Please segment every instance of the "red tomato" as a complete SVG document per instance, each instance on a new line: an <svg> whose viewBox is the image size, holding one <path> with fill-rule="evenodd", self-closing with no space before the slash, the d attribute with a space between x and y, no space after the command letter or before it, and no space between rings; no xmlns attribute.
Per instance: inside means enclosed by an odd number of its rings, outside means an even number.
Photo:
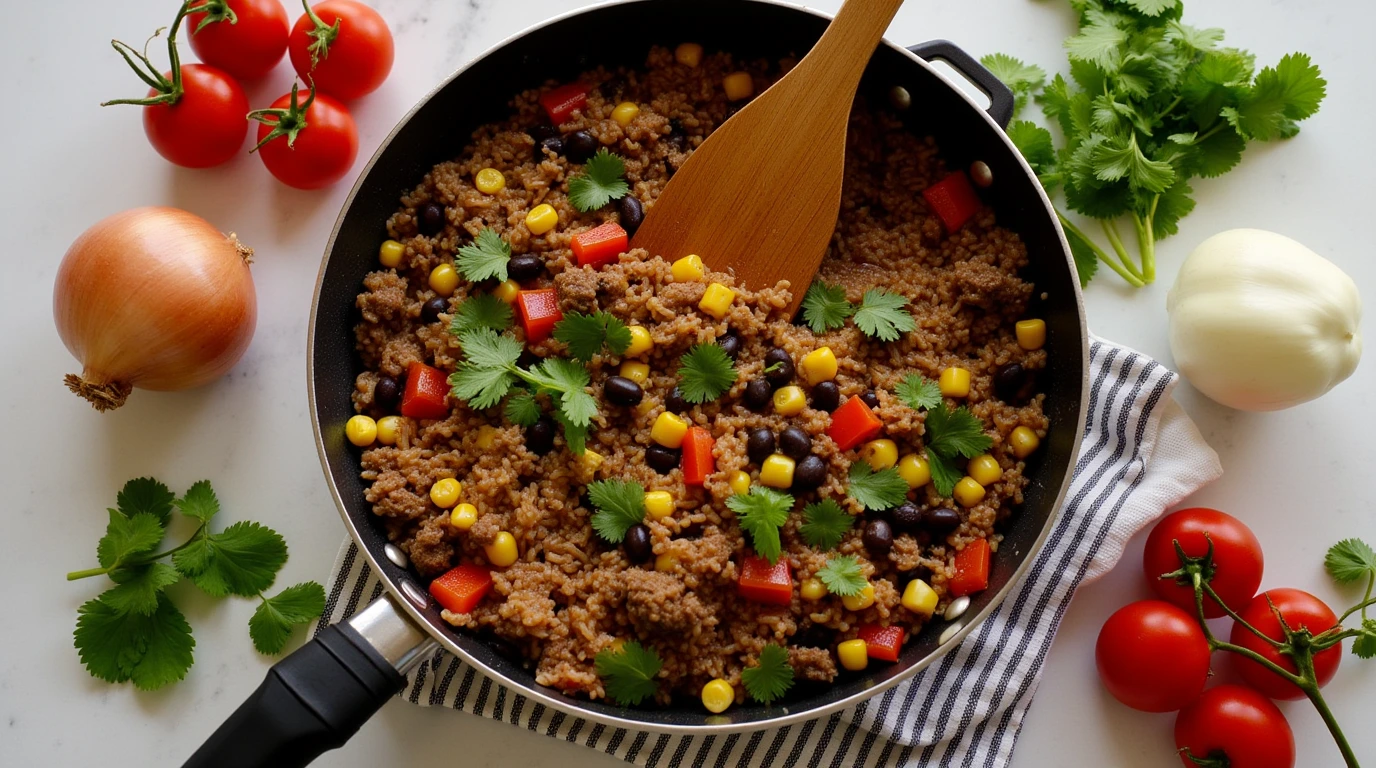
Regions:
<svg viewBox="0 0 1376 768"><path fill-rule="evenodd" d="M143 119L145 132L151 144L162 157L177 165L190 168L205 168L221 164L233 157L242 147L247 128L248 101L240 85L226 73L214 67L201 64L188 64L181 67L183 93L174 105L158 104L143 107ZM156 89L149 89L149 97L158 95ZM171 79L171 71L163 73L164 78Z"/></svg>
<svg viewBox="0 0 1376 768"><path fill-rule="evenodd" d="M249 79L262 77L274 68L286 52L289 32L289 21L286 11L279 0L215 0L234 13L235 19L233 23L227 20L214 20L204 26L200 26L209 14L203 12L188 14L184 28L190 35L191 47L202 61L217 67L238 78ZM214 18L223 18L223 14L217 14Z"/></svg>
<svg viewBox="0 0 1376 768"><path fill-rule="evenodd" d="M1209 673L1210 651L1207 641L1196 619L1178 607L1162 601L1144 600L1127 605L1112 615L1101 628L1096 647L1096 663L1103 684L1114 697L1131 708L1149 712L1165 712L1177 710L1194 701L1203 689Z"/></svg>
<svg viewBox="0 0 1376 768"><path fill-rule="evenodd" d="M393 38L384 20L375 10L354 0L326 0L310 8L328 30L339 20L338 33L313 65L310 47L317 41L310 33L318 27L308 13L301 16L291 30L288 49L294 67L303 80L314 83L317 88L340 99L349 100L361 97L375 90L384 82L392 67L394 56Z"/></svg>
<svg viewBox="0 0 1376 768"><path fill-rule="evenodd" d="M1293 733L1285 717L1273 702L1255 690L1241 686L1224 684L1205 691L1196 702L1183 709L1177 717L1174 730L1175 744L1181 753L1181 762L1189 768L1197 768L1197 764L1183 753L1187 748L1191 757L1225 759L1230 768L1294 768L1296 755Z"/></svg>
<svg viewBox="0 0 1376 768"><path fill-rule="evenodd" d="M285 136L279 136L257 150L268 170L283 183L299 189L317 189L337 182L349 172L357 155L358 141L356 124L345 106L329 96L317 93L313 101L303 114L305 125L290 145ZM271 109L289 109L293 95L287 94L275 101ZM262 141L273 130L273 125L264 122L258 128L258 140Z"/></svg>
<svg viewBox="0 0 1376 768"><path fill-rule="evenodd" d="M1316 635L1336 625L1337 617L1331 609L1315 596L1297 589L1272 589L1255 597L1239 614L1244 621L1274 640L1284 640L1284 635L1279 622L1267 601L1268 596L1292 631L1303 627ZM1273 699L1295 700L1305 697L1299 688L1252 660L1238 657L1237 661L1239 674L1247 684ZM1284 656L1240 624L1234 623L1230 638L1231 642L1254 651L1292 673L1298 673L1290 656ZM1317 684L1322 687L1332 679L1341 661L1342 653L1340 644L1313 656Z"/></svg>
<svg viewBox="0 0 1376 768"><path fill-rule="evenodd" d="M1250 529L1234 517L1217 510L1206 508L1190 508L1177 511L1159 521L1149 534L1144 551L1144 569L1146 577L1157 596L1194 614L1197 610L1193 588L1158 576L1178 570L1181 564L1172 542L1178 540L1186 554L1193 557L1203 556L1208 550L1207 532L1213 543L1215 570L1211 586L1226 605L1238 610L1253 598L1261 582L1263 570L1263 556L1260 543ZM1204 609L1207 618L1217 618L1226 614L1216 602L1205 596Z"/></svg>

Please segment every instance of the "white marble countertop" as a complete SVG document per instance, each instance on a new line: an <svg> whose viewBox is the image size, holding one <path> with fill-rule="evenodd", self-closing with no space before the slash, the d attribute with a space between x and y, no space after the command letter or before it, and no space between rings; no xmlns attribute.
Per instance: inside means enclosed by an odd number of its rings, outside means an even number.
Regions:
<svg viewBox="0 0 1376 768"><path fill-rule="evenodd" d="M3 324L3 464L10 473L0 565L10 607L0 628L0 765L176 766L258 683L271 661L253 652L244 625L254 606L240 599L213 606L178 586L173 592L195 628L197 660L186 681L151 694L94 681L82 668L70 643L76 608L103 586L63 581L65 571L90 565L116 490L130 477L152 473L180 491L199 478L212 478L229 519L257 518L279 529L292 547L281 583L324 578L344 533L326 496L312 440L304 386L306 325L320 253L349 185L307 194L277 185L252 156L206 172L173 168L150 150L134 108L98 108L99 101L140 91L107 42L113 35L132 42L169 21L171 0L9 3L0 32L3 92L10 110L0 162L0 229L9 237L0 289ZM1293 142L1249 148L1241 166L1222 179L1195 183L1199 207L1160 248L1158 284L1133 293L1107 273L1086 292L1094 331L1168 361L1163 296L1191 246L1218 230L1246 225L1272 228L1302 241L1352 274L1376 315L1376 268L1368 232L1376 191L1371 82L1376 66L1369 30L1376 26L1376 6L1357 0L1190 0L1187 22L1226 28L1229 43L1253 50L1264 63L1296 49L1311 53L1329 81L1328 100ZM101 416L64 391L59 379L75 367L52 327L50 304L55 269L69 242L91 222L118 210L147 203L184 206L256 246L259 330L245 358L227 378L198 391L174 394L136 392L125 409ZM1324 548L1343 536L1361 535L1376 543L1376 520L1366 481L1376 462L1376 364L1369 360L1352 379L1320 401L1277 414L1244 414L1220 408L1183 385L1178 396L1222 458L1226 476L1192 500L1229 510L1251 524L1269 552L1265 586L1296 586L1345 605L1353 596L1332 586L1320 567ZM1140 536L1123 567L1083 591L1067 615L1013 763L1020 768L1074 764L1136 767L1172 766L1171 717L1133 713L1110 699L1097 683L1091 654L1098 627L1114 608L1148 593L1137 574ZM384 88L354 105L361 136L359 167L412 103L455 67L529 24L584 4L581 0L374 0L398 38L396 66ZM419 709L397 701L386 706L345 749L325 756L321 766L539 765L614 766L613 759L464 714ZM889 31L901 43L947 37L977 55L999 49L1043 64L1065 64L1059 42L1071 31L1071 15L1061 2L982 0L975 2L909 2ZM1328 693L1359 754L1376 757L1376 732L1358 722L1372 713L1376 666L1348 657ZM1335 766L1340 761L1317 716L1304 702L1283 705L1297 733L1301 766ZM287 90L291 68L285 61L267 81L247 87L255 107ZM840 0L819 0L815 6L834 12Z"/></svg>

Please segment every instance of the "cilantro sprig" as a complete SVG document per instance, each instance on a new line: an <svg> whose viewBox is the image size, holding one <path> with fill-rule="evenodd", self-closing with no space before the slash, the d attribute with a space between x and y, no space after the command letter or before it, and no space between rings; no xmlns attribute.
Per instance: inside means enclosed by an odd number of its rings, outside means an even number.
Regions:
<svg viewBox="0 0 1376 768"><path fill-rule="evenodd" d="M456 266L460 273L471 282L477 282L488 279L503 281L508 279L508 263L512 254L510 246L494 231L484 227L476 236L471 244L461 247L458 251Z"/></svg>
<svg viewBox="0 0 1376 768"><path fill-rule="evenodd" d="M905 500L908 489L907 484L893 467L875 471L868 462L862 459L852 464L849 475L848 494L858 502L868 511L883 510L899 505Z"/></svg>
<svg viewBox="0 0 1376 768"><path fill-rule="evenodd" d="M742 682L751 697L767 705L783 697L792 686L794 681L794 671L789 661L787 649L771 642L762 648L754 666L743 669L741 673Z"/></svg>
<svg viewBox="0 0 1376 768"><path fill-rule="evenodd" d="M814 333L818 334L843 327L846 320L855 313L855 308L846 298L844 287L837 285L830 285L819 280L809 287L801 304L805 321Z"/></svg>
<svg viewBox="0 0 1376 768"><path fill-rule="evenodd" d="M833 594L844 597L859 595L864 589L868 582L856 557L847 555L830 558L822 568L817 571L817 577L827 588Z"/></svg>
<svg viewBox="0 0 1376 768"><path fill-rule="evenodd" d="M824 499L805 506L802 511L804 523L798 528L807 545L823 550L835 549L846 533L854 526L855 518L844 511L838 503L831 499Z"/></svg>
<svg viewBox="0 0 1376 768"><path fill-rule="evenodd" d="M592 518L592 526L601 537L612 543L620 543L630 528L642 522L645 515L644 499L645 488L637 482L615 479L594 481L587 488L590 501L597 509Z"/></svg>
<svg viewBox="0 0 1376 768"><path fill-rule="evenodd" d="M638 705L646 699L654 696L658 688L656 677L662 668L663 663L654 649L643 646L637 641L626 642L619 650L606 649L595 655L595 667L608 696L621 706Z"/></svg>
<svg viewBox="0 0 1376 768"><path fill-rule="evenodd" d="M844 327L846 319L853 317L857 328L867 336L884 341L894 341L916 328L916 322L906 308L908 301L902 295L875 288L866 291L859 306L853 305L846 299L843 287L818 281L810 285L802 303L804 319L813 332L818 334Z"/></svg>
<svg viewBox="0 0 1376 768"><path fill-rule="evenodd" d="M479 328L487 328L500 333L511 327L513 319L512 307L491 294L480 294L468 298L459 305L451 320L450 331L455 335Z"/></svg>
<svg viewBox="0 0 1376 768"><path fill-rule="evenodd" d="M906 404L915 410L927 410L935 407L942 402L942 395L938 383L926 378L919 374L909 374L895 387L895 394Z"/></svg>
<svg viewBox="0 0 1376 768"><path fill-rule="evenodd" d="M681 393L686 401L693 403L705 403L719 398L737 381L738 373L730 356L716 343L702 343L696 345L681 357L679 372Z"/></svg>
<svg viewBox="0 0 1376 768"><path fill-rule="evenodd" d="M984 431L983 423L963 406L950 410L943 401L926 411L925 434L928 461L934 485L941 496L950 496L963 474L956 468L955 461L958 457L973 458L987 451L992 444L992 439Z"/></svg>
<svg viewBox="0 0 1376 768"><path fill-rule="evenodd" d="M629 328L620 320L605 312L598 311L592 313L570 312L554 326L553 335L555 339L566 344L571 356L586 363L605 346L613 355L622 355L630 345L632 339Z"/></svg>
<svg viewBox="0 0 1376 768"><path fill-rule="evenodd" d="M1330 548L1325 557L1325 567L1334 580L1340 583L1350 583L1366 581L1365 593L1362 602L1345 613L1340 620L1340 624L1354 613L1359 613L1361 624L1354 632L1352 653L1363 659L1376 658L1376 619L1368 618L1368 609L1373 601L1373 592L1376 588L1376 551L1363 540L1354 538L1341 541Z"/></svg>
<svg viewBox="0 0 1376 768"><path fill-rule="evenodd" d="M625 168L623 159L619 156L611 153L603 146L584 166L583 173L568 179L568 199L578 210L585 213L602 208L610 202L625 196L631 189L624 178Z"/></svg>
<svg viewBox="0 0 1376 768"><path fill-rule="evenodd" d="M73 642L90 674L109 683L130 682L140 689L153 690L184 678L193 662L194 637L185 617L165 592L184 577L212 597L232 595L258 598L259 605L249 622L249 634L256 649L265 654L280 654L295 627L308 623L324 611L324 589L314 581L303 582L271 596L265 595L288 556L283 538L270 528L251 522L238 522L218 533L211 532L211 521L219 512L220 504L208 480L197 482L179 499L166 485L147 477L127 482L117 496L117 507L109 510L108 529L97 545L98 568L68 573L68 581L105 575L116 585L80 606ZM165 536L174 508L199 524L189 540L166 551L154 552Z"/></svg>
<svg viewBox="0 0 1376 768"><path fill-rule="evenodd" d="M759 555L768 559L771 564L777 563L782 553L782 547L779 530L786 522L795 500L791 495L765 487L756 485L751 487L747 494L736 494L727 499L727 505L736 515L741 528L750 534L752 546Z"/></svg>

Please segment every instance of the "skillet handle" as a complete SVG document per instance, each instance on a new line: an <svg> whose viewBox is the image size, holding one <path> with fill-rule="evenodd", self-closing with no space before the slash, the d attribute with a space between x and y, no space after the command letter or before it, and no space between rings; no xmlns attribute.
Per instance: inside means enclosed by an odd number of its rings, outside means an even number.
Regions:
<svg viewBox="0 0 1376 768"><path fill-rule="evenodd" d="M977 86L991 100L987 112L1000 128L1006 129L1013 116L1015 100L1012 91L978 61L952 42L945 40L932 40L908 47L910 52L927 61L940 60L948 64Z"/></svg>
<svg viewBox="0 0 1376 768"><path fill-rule="evenodd" d="M386 594L355 615L349 622L332 626L270 668L265 680L184 764L184 768L301 768L329 749L341 747L357 730L407 683L403 672L416 664L435 647L433 640L408 620Z"/></svg>

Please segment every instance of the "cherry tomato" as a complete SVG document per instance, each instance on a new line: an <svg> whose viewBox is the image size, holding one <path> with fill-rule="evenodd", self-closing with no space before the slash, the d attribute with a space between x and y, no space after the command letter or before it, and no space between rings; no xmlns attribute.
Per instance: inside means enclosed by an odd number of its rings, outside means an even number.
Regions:
<svg viewBox="0 0 1376 768"><path fill-rule="evenodd" d="M337 182L349 172L357 155L358 143L356 124L348 110L340 101L318 92L308 107L303 104L304 125L290 146L285 135L274 138L257 150L268 170L283 183L299 189L317 189ZM273 110L288 110L291 106L294 94L286 94L271 105ZM257 131L260 143L273 129L273 125L263 122Z"/></svg>
<svg viewBox="0 0 1376 768"><path fill-rule="evenodd" d="M301 15L291 30L288 50L294 67L303 80L326 93L345 100L357 99L377 89L390 73L394 57L393 38L384 20L375 10L354 0L326 0L311 7L311 11L328 30L338 21L339 27L337 34L313 65L311 47L317 40L310 33L319 28L310 13Z"/></svg>
<svg viewBox="0 0 1376 768"><path fill-rule="evenodd" d="M1195 700L1205 685L1209 673L1210 653L1208 643L1196 619L1177 606L1159 600L1144 600L1127 605L1112 615L1101 629L1096 646L1096 662L1103 685L1119 701L1132 708L1149 712L1165 712L1177 710Z"/></svg>
<svg viewBox="0 0 1376 768"><path fill-rule="evenodd" d="M1263 568L1263 556L1260 543L1250 529L1234 517L1217 510L1206 508L1190 508L1177 511L1159 521L1149 534L1144 551L1144 569L1146 577L1157 596L1182 608L1193 615L1197 611L1193 588L1158 576L1178 570L1181 565L1172 542L1178 540L1186 554L1195 557L1203 556L1208 550L1207 532L1213 544L1215 570L1211 586L1225 604L1237 611L1251 600L1261 583ZM1216 618L1226 615L1217 602L1206 596L1204 602L1205 617Z"/></svg>
<svg viewBox="0 0 1376 768"><path fill-rule="evenodd" d="M1189 768L1197 768L1197 764L1183 753L1187 748L1190 755L1200 758L1226 758L1230 768L1294 768L1296 755L1293 733L1284 715L1268 698L1251 688L1225 684L1206 690L1197 701L1180 711L1174 727L1175 744L1181 753L1182 763Z"/></svg>
<svg viewBox="0 0 1376 768"><path fill-rule="evenodd" d="M238 78L251 79L262 77L274 68L286 52L289 32L289 20L285 9L279 0L214 0L234 13L235 21L212 21L201 27L208 14L204 12L188 14L184 29L190 33L190 46L203 62L217 67ZM223 11L212 18L223 16Z"/></svg>
<svg viewBox="0 0 1376 768"><path fill-rule="evenodd" d="M1297 589L1281 588L1268 591L1256 596L1239 614L1243 620L1267 636L1277 640L1284 640L1284 634L1279 622L1267 601L1268 596L1292 631L1303 627L1316 635L1336 625L1337 617L1331 609L1315 596ZM1273 699L1292 700L1304 698L1303 690L1252 660L1238 657L1237 668L1244 682ZM1231 642L1254 651L1292 673L1298 673L1294 661L1288 656L1284 656L1240 624L1234 623L1230 638ZM1342 653L1340 644L1313 656L1317 684L1322 687L1332 679L1341 661Z"/></svg>
<svg viewBox="0 0 1376 768"><path fill-rule="evenodd" d="M206 168L226 162L241 149L248 125L245 116L248 111L248 101L240 85L226 73L212 66L201 64L188 64L181 67L183 93L174 105L158 104L143 107L143 120L145 132L150 142L160 155L172 163L189 168ZM149 97L157 95L156 89L149 89ZM163 77L171 80L171 72L165 72Z"/></svg>

